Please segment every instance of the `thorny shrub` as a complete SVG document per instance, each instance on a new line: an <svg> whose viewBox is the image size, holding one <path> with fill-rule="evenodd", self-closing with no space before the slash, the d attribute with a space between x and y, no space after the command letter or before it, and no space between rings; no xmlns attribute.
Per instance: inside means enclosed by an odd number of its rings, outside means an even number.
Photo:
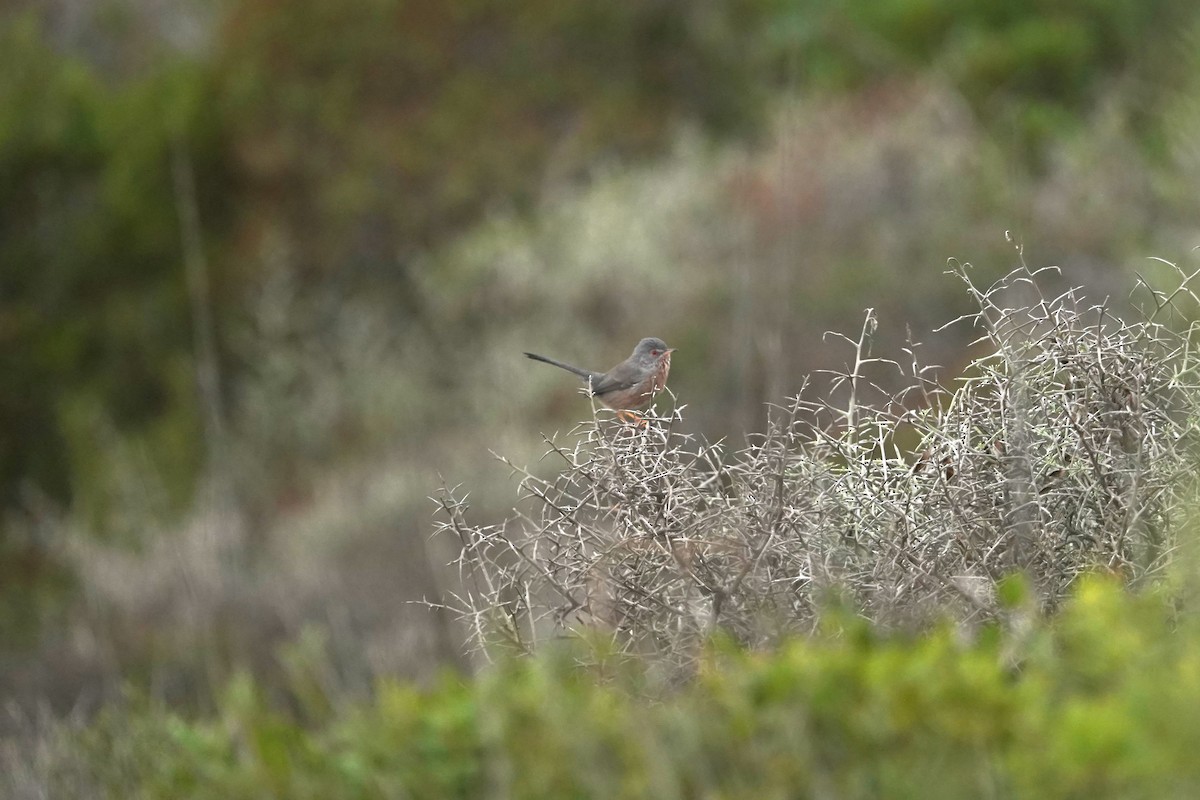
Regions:
<svg viewBox="0 0 1200 800"><path fill-rule="evenodd" d="M1005 576L1022 572L1043 610L1053 610L1080 573L1101 568L1138 583L1160 574L1170 561L1187 494L1184 480L1194 468L1200 389L1193 325L1183 322L1196 301L1183 272L1175 292L1159 292L1140 279L1133 296L1143 300L1137 321L1122 321L1104 304L1088 305L1076 289L1051 297L1042 295L1043 271L1021 267L985 291L972 284L969 265L951 262L979 310L954 322L979 328L978 358L946 389L907 346L905 363L872 356L873 312L858 337L842 337L853 350L853 366L833 377L831 392L813 400L809 389L774 413L768 429L737 451L676 431L684 406L637 427L595 417L579 426L572 443L546 440L562 467L548 480L518 468L525 501L503 525L469 525L465 501L450 492L443 494L440 533L458 536L461 585L446 603L468 623L478 648L529 651L550 638L600 634L620 651L662 655L686 665L695 644L719 630L749 645L767 644L785 633L811 630L832 600L881 623L909 625L948 613L969 624L993 618L1004 608L996 590ZM908 377L906 391L886 397L870 374L895 369Z"/></svg>

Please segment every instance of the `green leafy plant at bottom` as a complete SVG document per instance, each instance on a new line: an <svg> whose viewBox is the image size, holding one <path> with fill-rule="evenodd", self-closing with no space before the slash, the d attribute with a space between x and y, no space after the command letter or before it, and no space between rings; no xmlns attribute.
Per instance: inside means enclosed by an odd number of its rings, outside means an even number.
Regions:
<svg viewBox="0 0 1200 800"><path fill-rule="evenodd" d="M1024 591L1008 588L1012 614L1003 622L968 636L949 624L918 636L896 636L850 616L834 620L815 636L791 641L770 652L753 652L715 641L689 681L667 687L636 657L605 665L603 674L575 666L569 649L503 662L470 679L451 676L426 689L385 680L368 703L343 703L321 720L305 725L274 709L249 677L228 685L214 717L188 720L145 701L127 703L63 740L58 772L48 775L54 796L365 798L514 797L518 798L875 797L1183 797L1200 792L1200 624L1162 589L1135 595L1107 577L1083 579L1069 603L1052 619L1033 617Z"/></svg>

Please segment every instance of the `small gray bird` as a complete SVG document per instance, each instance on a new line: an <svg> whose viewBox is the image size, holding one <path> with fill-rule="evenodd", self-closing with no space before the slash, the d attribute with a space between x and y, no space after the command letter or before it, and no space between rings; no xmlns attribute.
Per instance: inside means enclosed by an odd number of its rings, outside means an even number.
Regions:
<svg viewBox="0 0 1200 800"><path fill-rule="evenodd" d="M674 348L669 348L662 339L651 337L641 340L628 358L606 373L600 373L576 367L548 357L528 352L524 353L528 358L550 364L578 375L588 384L591 395L607 407L616 411L619 418L626 421L633 420L641 421L640 416L633 412L648 405L656 394L665 388Z"/></svg>

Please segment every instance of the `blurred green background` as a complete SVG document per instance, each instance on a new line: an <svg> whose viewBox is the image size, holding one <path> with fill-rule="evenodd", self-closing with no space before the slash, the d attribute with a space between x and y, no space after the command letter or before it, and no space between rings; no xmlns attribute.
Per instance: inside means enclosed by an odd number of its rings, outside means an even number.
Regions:
<svg viewBox="0 0 1200 800"><path fill-rule="evenodd" d="M171 703L206 706L212 688L241 667L266 679L287 669L278 647L316 629L327 639L337 686L353 692L381 673L420 677L462 658L455 624L416 603L453 587L447 553L430 541L431 496L443 482L467 485L478 518L502 520L513 486L491 450L530 463L542 452L541 433L567 429L589 411L570 378L520 358L529 349L602 370L623 358L641 336L659 335L678 348L671 381L692 432L737 442L816 370L839 366L847 354L822 332L857 329L867 306L881 313L880 349L896 355L912 336L949 377L966 358L966 340L929 333L969 307L943 265L954 256L999 276L1018 262L1009 232L1032 265L1053 264L1096 297L1124 298L1151 255L1193 266L1200 237L1200 9L1187 0L897 0L669 2L227 0L218 4L181 0L8 1L0 15L0 691L20 704L93 710L131 680Z"/></svg>

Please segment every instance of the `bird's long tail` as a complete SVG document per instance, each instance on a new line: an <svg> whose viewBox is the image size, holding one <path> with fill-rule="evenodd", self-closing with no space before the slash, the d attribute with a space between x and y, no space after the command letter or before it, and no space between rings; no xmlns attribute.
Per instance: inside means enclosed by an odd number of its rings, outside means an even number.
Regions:
<svg viewBox="0 0 1200 800"><path fill-rule="evenodd" d="M596 373L570 365L565 363L548 357L533 353L525 352L524 355L531 359L552 365L573 373L586 380L595 380L600 374Z"/></svg>

